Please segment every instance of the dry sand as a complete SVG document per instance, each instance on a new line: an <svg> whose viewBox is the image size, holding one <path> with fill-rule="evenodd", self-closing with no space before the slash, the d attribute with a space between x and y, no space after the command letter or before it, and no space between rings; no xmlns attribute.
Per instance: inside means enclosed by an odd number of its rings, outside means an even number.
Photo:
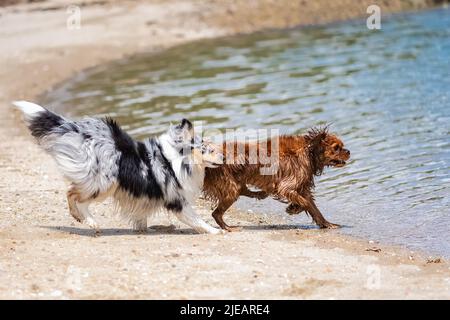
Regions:
<svg viewBox="0 0 450 320"><path fill-rule="evenodd" d="M368 1L333 1L333 9L328 7L329 1L132 1L59 1L55 0L0 8L0 222L0 299L41 298L192 298L259 298L263 299L334 298L450 298L450 268L446 262L428 264L423 255L396 248L342 236L333 231L298 229L280 216L279 222L257 214L250 214L233 210L227 216L231 223L244 225L243 231L219 236L194 234L181 225L176 230L152 229L145 235L136 234L110 213L111 207L106 204L95 206L94 213L104 230L102 237L93 237L92 231L77 223L69 216L65 196L65 185L52 160L35 146L20 121L19 116L10 110L10 101L17 99L34 100L41 93L85 68L141 51L156 50L191 40L270 28L326 22L365 15ZM66 30L66 8L69 3L81 5L82 21L81 30ZM390 5L382 7L383 13L423 7L426 1L383 1ZM209 207L201 205L199 211L212 224ZM380 248L379 252L366 250L373 247Z"/></svg>

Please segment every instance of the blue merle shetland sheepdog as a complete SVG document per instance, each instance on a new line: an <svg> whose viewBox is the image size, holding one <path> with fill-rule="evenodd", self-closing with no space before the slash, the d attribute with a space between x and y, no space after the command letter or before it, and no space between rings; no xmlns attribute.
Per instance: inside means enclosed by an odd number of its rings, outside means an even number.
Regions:
<svg viewBox="0 0 450 320"><path fill-rule="evenodd" d="M219 229L212 227L202 220L194 210L192 204L201 190L204 177L205 167L212 167L222 162L223 155L217 146L194 135L192 123L185 119L175 126L171 126L166 133L158 137L152 137L140 142L133 140L112 118L98 119L90 117L75 121L67 119L36 104L24 101L13 102L23 113L29 129L41 147L54 158L58 167L70 184L67 195L70 214L78 221L86 224L99 233L99 226L89 211L89 205L94 201L102 201L108 197L112 196L120 214L129 220L136 231L147 231L147 217L161 211L167 211L174 214L179 220L201 233L219 234Z"/></svg>

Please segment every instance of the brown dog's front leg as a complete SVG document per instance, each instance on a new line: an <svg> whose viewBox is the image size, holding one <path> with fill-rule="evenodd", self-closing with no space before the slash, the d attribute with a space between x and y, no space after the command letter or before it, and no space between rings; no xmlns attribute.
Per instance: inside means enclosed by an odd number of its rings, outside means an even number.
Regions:
<svg viewBox="0 0 450 320"><path fill-rule="evenodd" d="M285 197L295 204L300 206L304 208L306 212L310 214L315 223L321 228L327 228L332 229L339 228L339 225L328 222L323 216L320 211L315 204L312 196L310 195L303 196L295 192L290 192Z"/></svg>
<svg viewBox="0 0 450 320"><path fill-rule="evenodd" d="M223 219L223 216L225 212L235 201L236 200L227 199L229 200L222 201L218 204L217 208L213 211L212 215L218 225L223 229L231 232L232 231L238 231L241 229L238 227L232 227L226 224Z"/></svg>
<svg viewBox="0 0 450 320"><path fill-rule="evenodd" d="M317 225L321 228L335 229L340 228L340 225L329 222L324 218L320 211L315 204L312 198L308 201L310 201L310 205L307 207L306 211L310 214Z"/></svg>

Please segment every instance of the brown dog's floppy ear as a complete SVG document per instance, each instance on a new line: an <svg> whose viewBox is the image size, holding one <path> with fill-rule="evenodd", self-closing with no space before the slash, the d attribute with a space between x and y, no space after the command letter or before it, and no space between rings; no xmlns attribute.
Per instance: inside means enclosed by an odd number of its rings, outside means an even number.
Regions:
<svg viewBox="0 0 450 320"><path fill-rule="evenodd" d="M311 128L308 132L306 136L306 140L308 141L308 150L311 152L315 151L319 147L321 146L321 142L327 137L328 133L328 126L324 126L326 127L317 127Z"/></svg>
<svg viewBox="0 0 450 320"><path fill-rule="evenodd" d="M323 158L324 146L322 142L324 141L328 134L328 126L323 127L316 127L309 130L305 138L308 144L307 145L308 150L311 163L313 167L313 171L315 175L321 175L324 167Z"/></svg>

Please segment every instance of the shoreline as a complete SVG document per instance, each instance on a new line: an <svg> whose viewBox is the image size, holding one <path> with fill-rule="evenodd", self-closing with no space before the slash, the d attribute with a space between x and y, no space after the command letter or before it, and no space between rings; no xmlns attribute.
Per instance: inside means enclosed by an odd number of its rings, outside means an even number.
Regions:
<svg viewBox="0 0 450 320"><path fill-rule="evenodd" d="M304 23L323 23L357 17L363 2L334 16L317 7L316 12L307 5L306 17L294 17L286 12L296 10L288 1L280 1L275 5L262 0L260 10L249 9L246 1L218 1L213 4L192 0L185 1L123 2L99 5L87 0L82 7L82 30L65 30L65 6L68 1L51 1L0 8L0 37L2 45L0 79L0 109L4 115L1 119L0 186L0 299L43 298L58 299L69 298L136 298L140 299L167 298L190 299L253 298L267 299L330 298L450 298L450 268L447 262L427 263L426 253L411 252L394 246L382 245L323 230L302 230L285 223L284 217L267 219L266 216L231 210L227 216L231 223L244 225L244 231L218 236L192 234L184 226L171 232L158 228L145 235L135 235L117 217L111 217L108 203L92 206L103 230L103 236L95 239L91 230L69 217L65 196L65 186L51 159L32 142L17 114L12 113L8 102L18 99L34 100L55 85L88 68L145 51L155 51L191 41L273 28L285 28ZM198 211L212 225L209 208L201 203ZM405 9L399 5L403 1L390 1L394 13ZM380 275L380 285L371 288L370 278ZM337 1L344 7L349 1ZM39 8L53 8L42 12ZM134 29L132 35L125 28ZM167 225L167 218L159 219ZM265 13L270 8L271 18Z"/></svg>

